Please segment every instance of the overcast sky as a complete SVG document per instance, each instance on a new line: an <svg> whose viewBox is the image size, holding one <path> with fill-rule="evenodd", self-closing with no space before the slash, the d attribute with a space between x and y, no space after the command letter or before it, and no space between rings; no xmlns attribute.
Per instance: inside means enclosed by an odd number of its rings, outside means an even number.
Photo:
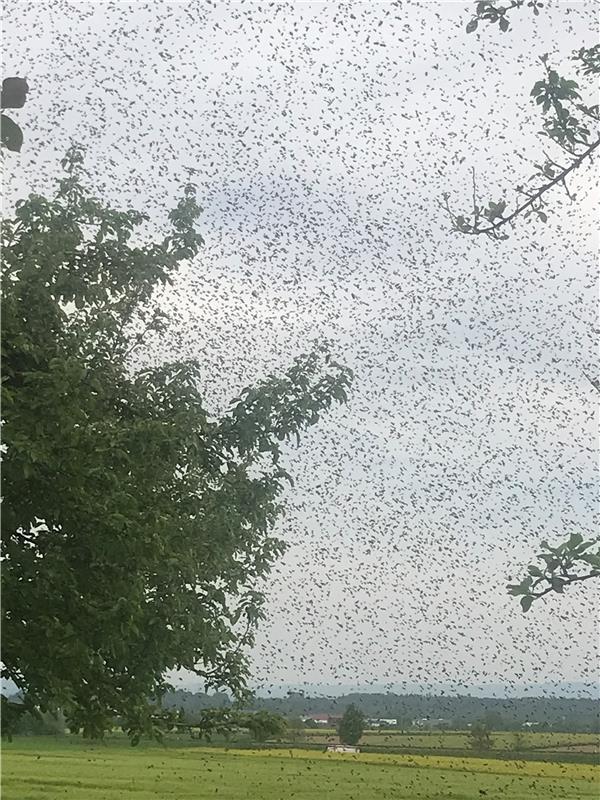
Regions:
<svg viewBox="0 0 600 800"><path fill-rule="evenodd" d="M153 360L195 355L204 363L207 404L217 410L247 384L286 366L316 338L330 337L335 355L357 372L349 405L326 416L285 459L296 482L278 532L292 544L270 580L268 615L253 655L256 681L264 685L439 685L593 682L598 677L597 594L589 584L537 603L526 616L504 590L509 577L519 575L542 539L559 540L572 531L591 534L597 522L595 397L583 371L597 374L595 176L587 166L571 179L576 204L558 189L550 198L549 223L520 222L506 243L454 235L438 203L446 190L456 210L469 209L473 166L483 199L514 198L513 186L526 181L546 146L538 135L542 120L528 93L541 74L543 52L571 78L571 51L597 42L596 9L593 2L547 2L537 19L526 9L515 12L509 33L487 26L468 36L469 4L438 2L154 3L53 2L13 4L5 10L4 75L27 75L31 90L26 107L12 114L26 131L23 153L6 159L8 204L27 191L50 191L59 160L72 139L84 143L96 192L115 204L147 210L157 231L186 179L186 168L195 168L206 248L165 299L174 316L170 332L149 355Z"/></svg>

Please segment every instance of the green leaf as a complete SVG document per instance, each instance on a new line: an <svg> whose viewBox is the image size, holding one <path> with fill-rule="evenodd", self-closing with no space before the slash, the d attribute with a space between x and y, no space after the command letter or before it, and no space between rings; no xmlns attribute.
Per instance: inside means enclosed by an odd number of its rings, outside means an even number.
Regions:
<svg viewBox="0 0 600 800"><path fill-rule="evenodd" d="M504 16L502 16L499 22L499 26L501 30L501 31L505 32L508 31L510 24L508 19Z"/></svg>
<svg viewBox="0 0 600 800"><path fill-rule="evenodd" d="M534 600L534 596L530 595L526 595L521 598L520 602L523 612L527 612L530 608Z"/></svg>
<svg viewBox="0 0 600 800"><path fill-rule="evenodd" d="M26 102L26 98L29 88L25 79L17 77L8 77L3 80L2 85L0 104L2 108L22 108Z"/></svg>
<svg viewBox="0 0 600 800"><path fill-rule="evenodd" d="M600 569L600 554L584 554L579 556L579 560L584 562L595 568Z"/></svg>
<svg viewBox="0 0 600 800"><path fill-rule="evenodd" d="M546 86L545 81L541 80L535 83L531 91L531 96L535 96L541 93L545 87Z"/></svg>
<svg viewBox="0 0 600 800"><path fill-rule="evenodd" d="M546 563L548 571L552 571L556 569L560 564L560 559L557 559L555 556L546 554L547 553L541 553L543 554L538 554L540 558L542 558Z"/></svg>
<svg viewBox="0 0 600 800"><path fill-rule="evenodd" d="M477 29L478 25L478 20L475 18L468 23L466 27L466 31L467 33L471 33L475 31Z"/></svg>
<svg viewBox="0 0 600 800"><path fill-rule="evenodd" d="M15 122L5 115L0 115L0 133L2 145L6 147L9 150L15 152L20 152L23 144L23 134L20 128Z"/></svg>
<svg viewBox="0 0 600 800"><path fill-rule="evenodd" d="M530 565L529 567L528 565L528 570L529 574L535 577L541 578L545 577L541 569L536 566L532 565Z"/></svg>

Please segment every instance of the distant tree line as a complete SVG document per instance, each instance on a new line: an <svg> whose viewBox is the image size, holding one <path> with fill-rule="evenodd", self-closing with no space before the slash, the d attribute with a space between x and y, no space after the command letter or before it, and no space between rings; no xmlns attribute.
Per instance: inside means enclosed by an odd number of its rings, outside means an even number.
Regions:
<svg viewBox="0 0 600 800"><path fill-rule="evenodd" d="M566 732L600 732L599 702L597 698L565 698L543 697L521 698L482 698L467 696L434 696L373 693L355 693L337 697L311 697L293 693L285 697L254 698L246 710L265 710L296 721L308 715L323 713L341 717L351 704L366 718L395 718L402 729L412 729L412 721L430 719L434 729L436 720L444 719L452 729L463 730L477 723L484 723L489 730L520 730L528 721L534 730L558 730ZM197 693L180 690L166 694L163 704L167 708L183 709L188 718L206 708L227 707L231 704L228 696L224 693L215 694Z"/></svg>
<svg viewBox="0 0 600 800"><path fill-rule="evenodd" d="M210 739L213 734L227 737L244 729L251 739L258 742L282 736L291 741L304 739L304 729L312 725L303 718L311 714L328 714L339 717L345 716L352 708L352 726L359 718L361 729L368 727L366 720L370 718L398 719L397 729L416 731L412 721L419 720L425 730L449 729L470 731L473 749L485 749L488 734L494 731L514 731L517 738L527 726L530 730L593 733L600 733L600 719L598 698L514 698L510 699L360 693L328 698L292 695L278 698L256 698L243 709L223 692L211 693L178 690L167 693L162 702L164 722L167 729L188 730L200 738ZM67 727L64 715L29 711L21 705L17 720L11 724L11 733L18 735L62 735ZM125 724L125 720L114 718L115 728Z"/></svg>
<svg viewBox="0 0 600 800"><path fill-rule="evenodd" d="M19 736L39 736L43 735L60 736L64 735L67 728L67 724L63 713L59 711L55 714L48 712L43 712L39 711L35 712L23 710L17 717L10 729L10 736L14 735Z"/></svg>

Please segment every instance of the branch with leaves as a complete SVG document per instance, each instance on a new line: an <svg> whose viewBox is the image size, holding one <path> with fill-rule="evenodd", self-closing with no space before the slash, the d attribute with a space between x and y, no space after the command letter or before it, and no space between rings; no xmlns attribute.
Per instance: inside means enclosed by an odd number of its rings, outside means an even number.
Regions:
<svg viewBox="0 0 600 800"><path fill-rule="evenodd" d="M476 9L475 13L466 27L467 33L471 33L478 29L479 22L491 24L497 24L502 32L508 31L510 27L509 13L515 9L520 8L525 5L524 0L513 0L507 5L499 5L493 0L480 0L476 5ZM538 16L543 3L538 0L528 0L527 7L532 9L534 15Z"/></svg>
<svg viewBox="0 0 600 800"><path fill-rule="evenodd" d="M516 187L517 199L512 210L508 210L508 202L504 199L488 202L486 206L479 201L473 174L473 207L469 214L456 214L450 206L449 193L444 193L441 206L449 217L454 231L469 235L486 235L494 239L507 239L506 226L512 225L518 217L528 218L535 217L544 223L548 220L546 210L546 196L555 186L562 186L571 200L575 199L568 188L567 179L575 169L591 159L594 152L600 145L600 116L598 104L587 104L583 102L578 81L562 78L548 63L548 55L540 56L546 75L534 84L530 94L544 114L542 135L554 142L564 153L560 161L543 152L544 162L534 164L536 170L529 180L538 182L534 187L520 185ZM479 19L491 22L499 20L502 31L508 29L507 12L522 6L524 2L514 2L502 8L491 2L479 2L475 16L467 26L467 32L475 31ZM600 74L600 44L589 48L581 47L572 57L582 75L587 77ZM541 3L532 5L536 14Z"/></svg>
<svg viewBox="0 0 600 800"><path fill-rule="evenodd" d="M511 584L507 586L510 595L521 596L520 604L524 612L528 611L534 601L552 592L562 594L569 585L600 577L600 538L585 541L581 534L573 533L566 542L552 548L545 540L541 543L542 551L537 556L544 566L528 565L528 575L518 584Z"/></svg>
<svg viewBox="0 0 600 800"><path fill-rule="evenodd" d="M542 569L536 565L528 566L528 575L518 584L510 584L507 588L512 596L521 596L521 605L524 611L528 611L534 601L554 591L562 594L566 586L595 578L600 577L600 550L590 550L599 543L600 539L584 541L582 534L575 533L567 541L556 547L550 547L546 541L542 542L543 552L537 555L546 566ZM584 374L596 390L600 392L600 381Z"/></svg>
<svg viewBox="0 0 600 800"><path fill-rule="evenodd" d="M223 736L227 738L233 733L240 729L247 729L254 741L263 742L273 738L284 736L286 729L286 721L279 715L265 710L253 711L244 711L234 708L211 708L202 710L195 720L187 723L178 723L175 727L186 728L196 733L198 737L210 742L213 736Z"/></svg>
<svg viewBox="0 0 600 800"><path fill-rule="evenodd" d="M567 166L563 167L548 158L544 165L536 165L539 174L546 175L549 179L546 183L542 184L533 192L529 192L518 186L516 190L528 198L517 205L512 212L505 214L508 205L504 199L497 202L489 201L487 208L480 206L475 202L471 216L455 215L449 205L449 194L445 192L443 206L452 221L454 230L464 234L477 235L485 234L496 239L507 239L509 235L500 229L507 224L511 223L519 216L524 214L526 219L534 213L540 221L546 224L548 217L544 210L544 195L558 184L562 184L572 200L573 198L566 184L566 178L589 157L600 145L600 137Z"/></svg>

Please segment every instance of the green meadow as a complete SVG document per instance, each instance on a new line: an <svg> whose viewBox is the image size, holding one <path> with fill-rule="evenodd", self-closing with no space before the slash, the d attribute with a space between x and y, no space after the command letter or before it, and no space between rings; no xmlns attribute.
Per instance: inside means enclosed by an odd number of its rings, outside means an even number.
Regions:
<svg viewBox="0 0 600 800"><path fill-rule="evenodd" d="M420 748L433 750L442 749L463 749L468 752L470 738L467 732L461 731L404 732L392 729L366 730L361 738L361 745L376 746L386 746L402 749ZM519 732L519 747L529 751L547 751L598 752L600 743L598 735L593 733L545 732ZM317 744L338 741L337 731L331 727L321 729L306 729L304 733L306 742ZM492 750L510 751L516 747L516 733L508 731L491 732Z"/></svg>
<svg viewBox="0 0 600 800"><path fill-rule="evenodd" d="M510 800L581 800L598 797L600 772L597 766L587 765L428 755L420 756L372 753L344 755L297 749L283 750L241 750L192 746L164 746L148 743L132 749L123 739L93 744L69 736L54 739L50 737L24 738L4 744L2 763L2 800L44 800L55 798L70 800L147 800L159 798L193 799L216 798L231 800L313 800L325 797L332 800L418 800L471 800L484 798Z"/></svg>

